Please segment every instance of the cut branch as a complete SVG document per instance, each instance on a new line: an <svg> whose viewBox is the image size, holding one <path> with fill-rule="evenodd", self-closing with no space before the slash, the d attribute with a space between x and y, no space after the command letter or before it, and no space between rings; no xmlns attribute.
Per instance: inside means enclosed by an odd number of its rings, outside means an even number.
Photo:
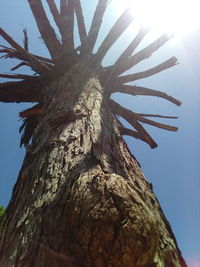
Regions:
<svg viewBox="0 0 200 267"><path fill-rule="evenodd" d="M28 50L28 37L27 30L25 29L23 29L24 39L23 38L24 44L24 48L28 53L29 48Z"/></svg>
<svg viewBox="0 0 200 267"><path fill-rule="evenodd" d="M2 78L17 79L32 79L33 77L33 76L21 74L13 74L15 75L11 74L0 74L1 79Z"/></svg>
<svg viewBox="0 0 200 267"><path fill-rule="evenodd" d="M80 0L74 0L74 3L76 15L77 19L78 27L79 34L82 48L82 50L85 50L87 45L87 34L85 25L84 18L83 14Z"/></svg>
<svg viewBox="0 0 200 267"><path fill-rule="evenodd" d="M163 124L147 119L140 116L138 115L140 114L134 113L132 114L136 114L135 115L137 119L138 120L142 122L153 126L159 128L164 129L170 131L176 131L179 129L176 127Z"/></svg>
<svg viewBox="0 0 200 267"><path fill-rule="evenodd" d="M0 83L0 101L3 102L9 103L17 102L15 103L26 102L40 102L42 99L42 88L44 87L44 83L41 78L38 78L34 77L34 78L26 80L14 82L10 82Z"/></svg>
<svg viewBox="0 0 200 267"><path fill-rule="evenodd" d="M53 60L45 57L39 56L34 54L30 54L35 57L41 61L46 62L44 63L49 63L53 66L54 63Z"/></svg>
<svg viewBox="0 0 200 267"><path fill-rule="evenodd" d="M136 36L127 48L121 55L112 67L111 66L112 72L116 73L114 74L119 74L121 69L124 69L126 66L127 62L129 58L132 54L143 39L147 33L148 31L148 29L143 27L141 27L137 35Z"/></svg>
<svg viewBox="0 0 200 267"><path fill-rule="evenodd" d="M153 114L149 114L137 113L138 116L146 117L150 117L163 118L172 119L176 119L179 117L173 116L169 116L161 115Z"/></svg>
<svg viewBox="0 0 200 267"><path fill-rule="evenodd" d="M46 2L47 2L52 15L55 22L60 32L61 36L63 35L62 30L63 27L62 22L61 16L54 1L55 0L46 0Z"/></svg>
<svg viewBox="0 0 200 267"><path fill-rule="evenodd" d="M21 118L25 118L35 115L37 116L42 114L42 112L43 104L41 103L39 103L35 105L30 108L27 109L20 112L19 115Z"/></svg>
<svg viewBox="0 0 200 267"><path fill-rule="evenodd" d="M125 83L141 79L148 77L149 77L162 71L171 67L175 66L177 63L177 59L174 57L171 58L161 64L158 65L153 68L150 69L143 72L141 72L133 74L122 76L121 76L117 78L117 82L122 84Z"/></svg>
<svg viewBox="0 0 200 267"><path fill-rule="evenodd" d="M127 10L125 10L111 29L106 37L100 46L97 52L97 57L100 63L108 51L115 42L120 36L127 28L132 22L133 20L134 19L131 11L129 7Z"/></svg>
<svg viewBox="0 0 200 267"><path fill-rule="evenodd" d="M157 146L156 142L155 142L145 129L143 127L137 120L137 118L133 112L123 107L114 101L112 100L109 101L110 105L110 106L114 114L116 114L122 117L130 123L137 131L141 136L140 140L141 139L149 144L151 148L156 148Z"/></svg>
<svg viewBox="0 0 200 267"><path fill-rule="evenodd" d="M88 36L88 49L91 53L93 51L95 43L97 39L102 22L103 17L108 4L111 1L109 0L99 0L93 17L91 25Z"/></svg>
<svg viewBox="0 0 200 267"><path fill-rule="evenodd" d="M12 47L16 49L21 56L26 59L26 61L30 63L30 64L33 69L34 70L41 75L46 76L48 76L50 69L45 65L37 59L37 58L30 54L23 48L12 39L1 27L0 29L0 34Z"/></svg>
<svg viewBox="0 0 200 267"><path fill-rule="evenodd" d="M5 53L6 55L2 57L14 58L22 60L28 61L27 58L20 53L15 49L11 48L1 45L0 46L0 47L5 48L0 50L0 53ZM53 67L53 60L45 57L40 56L30 53L28 53L32 56L46 63L48 63L52 64Z"/></svg>
<svg viewBox="0 0 200 267"><path fill-rule="evenodd" d="M139 139L146 142L146 141L143 136L136 131L129 129L125 127L121 127L120 125L119 130L121 134L122 135L126 135L131 136L137 139Z"/></svg>
<svg viewBox="0 0 200 267"><path fill-rule="evenodd" d="M60 12L62 24L61 30L62 34L62 41L63 47L65 52L70 53L73 51L74 51L74 35L73 37L74 31L74 0L60 0Z"/></svg>
<svg viewBox="0 0 200 267"><path fill-rule="evenodd" d="M163 34L162 36L146 47L134 55L128 58L128 57L122 62L118 68L117 66L117 70L116 74L118 74L118 75L126 71L134 66L143 60L151 56L153 52L154 52L160 48L162 46L169 40L172 38L172 35L167 34Z"/></svg>
<svg viewBox="0 0 200 267"><path fill-rule="evenodd" d="M153 96L159 97L167 100L179 106L181 105L181 102L178 100L172 97L161 91L155 90L148 88L136 86L126 85L119 85L114 88L113 92L119 92L128 94L136 96L136 95Z"/></svg>
<svg viewBox="0 0 200 267"><path fill-rule="evenodd" d="M38 29L45 44L52 58L52 59L56 60L59 56L61 45L57 38L54 30L51 26L49 21L47 17L44 9L41 0L28 0L29 4L36 22L37 23Z"/></svg>

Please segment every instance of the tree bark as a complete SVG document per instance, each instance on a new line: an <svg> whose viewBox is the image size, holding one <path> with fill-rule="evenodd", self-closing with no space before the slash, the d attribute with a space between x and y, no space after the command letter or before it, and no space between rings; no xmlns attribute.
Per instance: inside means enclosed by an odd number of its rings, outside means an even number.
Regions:
<svg viewBox="0 0 200 267"><path fill-rule="evenodd" d="M108 105L107 97L96 75L86 60L78 64L69 72L54 81L44 90L44 109L34 134L31 146L28 148L19 177L13 191L13 195L7 210L4 223L4 229L0 244L0 266L7 267L60 267L64 266L99 267L103 266L150 267L173 267L184 266L181 262L181 255L170 227L149 184L144 177L136 160L131 154L118 129L118 124Z"/></svg>

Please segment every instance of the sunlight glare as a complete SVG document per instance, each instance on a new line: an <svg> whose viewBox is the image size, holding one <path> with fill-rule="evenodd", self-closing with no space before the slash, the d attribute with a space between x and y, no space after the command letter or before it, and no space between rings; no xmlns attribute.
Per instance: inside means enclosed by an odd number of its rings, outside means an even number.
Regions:
<svg viewBox="0 0 200 267"><path fill-rule="evenodd" d="M136 20L141 24L147 27L151 28L160 32L165 32L172 33L177 36L183 36L197 27L200 26L200 0L122 0L124 1L115 0L116 4L119 8L126 5L131 7Z"/></svg>

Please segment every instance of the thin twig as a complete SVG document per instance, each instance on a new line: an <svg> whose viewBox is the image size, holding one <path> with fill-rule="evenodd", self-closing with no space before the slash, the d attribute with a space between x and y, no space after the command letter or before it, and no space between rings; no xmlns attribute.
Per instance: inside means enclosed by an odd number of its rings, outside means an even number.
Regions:
<svg viewBox="0 0 200 267"><path fill-rule="evenodd" d="M37 58L30 54L23 48L12 39L1 27L0 29L0 35L14 48L28 61L33 69L41 75L46 76L49 74L50 69L44 64L37 59Z"/></svg>
<svg viewBox="0 0 200 267"><path fill-rule="evenodd" d="M7 56L11 58L13 57L21 60L26 60L26 58L21 55L23 54L21 54L15 49L11 48L1 45L0 46L1 47L5 48L3 49L2 50L1 48L0 53L5 53L9 54ZM36 55L37 54L28 53L32 56L46 63L54 64L52 59Z"/></svg>
<svg viewBox="0 0 200 267"><path fill-rule="evenodd" d="M170 131L177 131L178 129L178 127L174 127L174 126L167 125L160 123L144 118L140 116L138 115L140 114L136 114L137 120L141 121L142 122L158 128L164 129Z"/></svg>
<svg viewBox="0 0 200 267"><path fill-rule="evenodd" d="M22 62L20 63L15 66L11 68L11 71L13 71L23 66L27 66L30 67L30 65L29 64L25 62Z"/></svg>

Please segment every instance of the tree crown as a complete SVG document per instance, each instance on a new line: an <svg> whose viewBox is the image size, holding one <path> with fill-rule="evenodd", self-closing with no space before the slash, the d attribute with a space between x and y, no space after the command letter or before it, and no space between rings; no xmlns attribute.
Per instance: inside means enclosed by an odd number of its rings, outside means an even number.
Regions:
<svg viewBox="0 0 200 267"><path fill-rule="evenodd" d="M52 27L41 0L28 0L29 5L32 12L41 36L50 54L49 58L34 54L29 51L29 44L27 30L23 30L24 39L22 46L12 39L13 38L0 27L0 34L8 43L10 47L2 45L0 51L4 58L14 58L22 61L10 70L15 71L23 66L28 66L34 71L34 75L12 74L0 74L0 77L5 78L17 79L21 81L0 83L0 101L5 102L38 102L41 106L44 99L40 89L56 78L69 70L76 64L88 56L92 57L92 65L99 77L111 109L117 120L120 115L133 126L134 130L125 127L119 121L119 128L122 135L128 135L141 140L149 144L152 149L158 145L145 129L142 124L147 124L170 131L177 131L177 127L171 126L156 122L149 118L166 118L175 119L178 117L150 114L136 113L120 105L110 98L112 93L119 92L135 96L140 95L160 97L169 101L179 106L181 102L163 92L143 87L130 85L126 83L152 76L177 64L177 59L173 57L154 67L144 71L126 75L124 73L140 62L148 58L158 49L171 39L172 35L164 34L144 48L137 52L135 50L146 36L148 29L141 26L138 32L131 42L113 65L106 67L102 67L102 61L111 47L134 20L133 16L130 9L126 9L111 28L98 48L94 53L94 47L98 37L104 14L110 1L108 0L99 0L94 13L91 25L87 32L85 22L80 0L60 0L59 7L54 0L46 0L46 1L59 32L60 36L57 35L54 28ZM38 105L33 108L20 114L24 120L20 129L23 133L20 145L28 143L37 124L37 117L41 115L39 110L36 114L32 112L38 109ZM79 46L75 48L74 39L74 30L75 20L77 21L77 25L80 42Z"/></svg>

